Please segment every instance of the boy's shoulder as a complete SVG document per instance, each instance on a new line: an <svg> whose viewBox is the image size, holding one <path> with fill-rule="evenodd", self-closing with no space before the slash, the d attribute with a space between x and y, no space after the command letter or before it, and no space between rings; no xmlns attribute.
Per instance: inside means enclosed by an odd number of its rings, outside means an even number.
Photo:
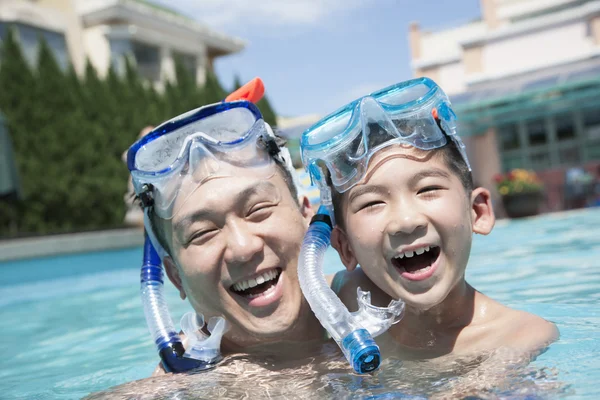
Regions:
<svg viewBox="0 0 600 400"><path fill-rule="evenodd" d="M525 311L513 309L496 302L489 299L496 304L497 309L495 321L491 324L497 333L498 343L499 346L508 346L512 348L518 348L529 352L543 349L559 338L559 332L555 324L544 319L534 314Z"/></svg>

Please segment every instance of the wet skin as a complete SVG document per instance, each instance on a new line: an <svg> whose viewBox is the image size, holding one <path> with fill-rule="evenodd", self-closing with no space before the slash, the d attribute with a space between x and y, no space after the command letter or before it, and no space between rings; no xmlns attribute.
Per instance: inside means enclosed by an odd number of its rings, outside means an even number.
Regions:
<svg viewBox="0 0 600 400"><path fill-rule="evenodd" d="M554 325L534 315L507 308L472 288L465 280L465 272L471 247L473 233L485 235L492 230L495 220L488 189L479 188L467 193L458 177L450 170L441 157L428 155L414 149L392 146L375 155L371 161L366 175L361 182L343 195L343 224L333 229L332 242L348 271L340 295L349 306L353 307L352 288L360 285L373 291L375 300L384 305L391 298L405 300L406 313L402 321L391 328L380 342L394 353L406 359L433 358L450 354L469 354L506 346L528 352L538 352L559 336Z"/></svg>

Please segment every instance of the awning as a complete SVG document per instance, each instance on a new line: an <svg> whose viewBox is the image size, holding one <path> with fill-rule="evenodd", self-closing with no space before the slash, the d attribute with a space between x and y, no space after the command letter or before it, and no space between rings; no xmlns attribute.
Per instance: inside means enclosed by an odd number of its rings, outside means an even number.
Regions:
<svg viewBox="0 0 600 400"><path fill-rule="evenodd" d="M14 199L22 197L13 150L13 149L8 130L6 127L4 118L0 114L0 199Z"/></svg>
<svg viewBox="0 0 600 400"><path fill-rule="evenodd" d="M497 80L473 87L468 91L451 97L451 101L458 116L462 135L469 136L482 133L490 127L516 121L525 118L533 118L537 116L556 113L576 108L600 107L600 60L595 59L575 65L555 67L551 70L539 71L518 77Z"/></svg>

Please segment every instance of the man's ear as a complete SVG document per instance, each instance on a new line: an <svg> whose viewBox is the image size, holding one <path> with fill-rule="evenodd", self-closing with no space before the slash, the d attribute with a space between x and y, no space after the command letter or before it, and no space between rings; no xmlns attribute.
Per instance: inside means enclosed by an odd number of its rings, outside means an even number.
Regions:
<svg viewBox="0 0 600 400"><path fill-rule="evenodd" d="M490 233L495 223L495 216L492 205L490 192L486 189L482 187L478 187L472 191L471 198L472 229L476 233L486 235Z"/></svg>
<svg viewBox="0 0 600 400"><path fill-rule="evenodd" d="M298 201L300 205L300 210L304 218L307 227L311 220L315 213L315 211L312 207L310 201L307 196L302 195L298 197Z"/></svg>
<svg viewBox="0 0 600 400"><path fill-rule="evenodd" d="M358 263L356 259L352 250L346 234L342 229L337 226L335 226L331 234L331 244L333 248L335 248L339 255L342 262L348 271L353 271L357 267Z"/></svg>
<svg viewBox="0 0 600 400"><path fill-rule="evenodd" d="M163 260L163 264L165 268L168 278L179 291L181 299L184 300L186 299L186 294L183 288L181 277L178 268L173 260L170 256L166 256Z"/></svg>

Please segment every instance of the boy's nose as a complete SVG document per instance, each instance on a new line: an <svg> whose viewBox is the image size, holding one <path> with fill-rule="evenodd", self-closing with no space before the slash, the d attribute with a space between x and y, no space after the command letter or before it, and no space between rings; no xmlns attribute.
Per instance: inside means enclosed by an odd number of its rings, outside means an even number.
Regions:
<svg viewBox="0 0 600 400"><path fill-rule="evenodd" d="M394 212L386 227L386 231L388 234L393 236L403 234L411 234L417 230L426 227L427 222L424 216L416 209L409 207L402 207L402 208Z"/></svg>
<svg viewBox="0 0 600 400"><path fill-rule="evenodd" d="M247 223L240 221L229 222L229 225L227 243L227 247L224 254L224 261L229 264L236 263L245 263L251 260L255 255L263 250L264 244L262 238L253 233Z"/></svg>

